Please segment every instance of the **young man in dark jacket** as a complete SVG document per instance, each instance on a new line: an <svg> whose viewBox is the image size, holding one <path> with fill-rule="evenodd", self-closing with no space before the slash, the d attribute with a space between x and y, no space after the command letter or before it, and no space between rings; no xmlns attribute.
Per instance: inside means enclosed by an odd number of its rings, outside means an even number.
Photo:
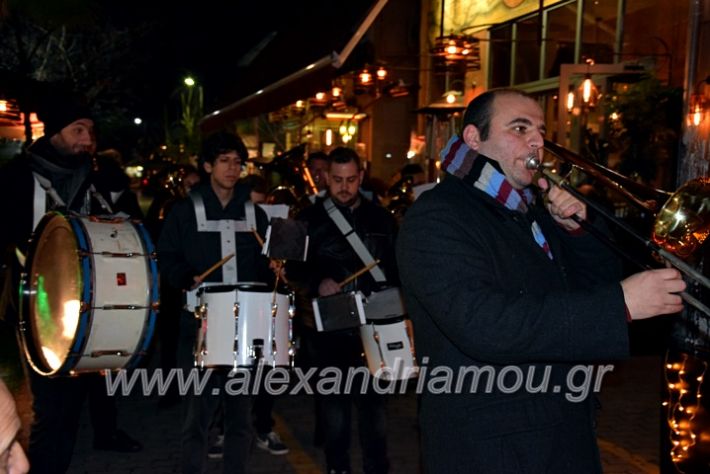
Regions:
<svg viewBox="0 0 710 474"><path fill-rule="evenodd" d="M359 190L364 175L357 152L343 147L334 149L330 154L328 170L325 174L328 195L300 213L298 219L307 222L310 241L306 265L292 265L287 267L287 278L302 288L307 298L326 297L345 291L360 291L367 295L386 286L396 286L398 282L394 253L394 243L396 235L396 222L388 211L364 198ZM384 397L375 393L371 386L366 393L317 394L318 419L322 424L327 473L350 473L350 432L352 403L357 407L364 472L369 473L385 473L388 469L386 449L385 412ZM302 350L310 365L321 368L336 367L345 375L350 368L363 366L363 349L359 328L319 333L309 313L304 311L297 316L302 319ZM338 284L366 265L330 216L328 209L332 207L342 214L374 259L381 261L377 268L384 276L377 281L369 271L342 287Z"/></svg>
<svg viewBox="0 0 710 474"><path fill-rule="evenodd" d="M175 288L192 291L204 282L199 276L230 253L236 255L207 277L205 283L231 286L247 282L273 286L274 276L268 266L268 259L261 255L261 247L253 232L257 231L263 238L267 225L266 213L251 203L249 187L238 183L242 164L248 157L246 148L240 138L233 134L221 132L205 139L199 162L208 177L183 200L176 203L168 215L161 233L158 248L161 272ZM219 404L224 405L224 473L245 473L252 438L251 415L251 397L245 394L228 394L225 390L229 369L218 368L211 374L204 394L188 393L184 399L182 435L182 469L184 473L203 472L207 458L209 425ZM184 370L192 370L195 357L194 350L197 331L195 315L184 310L181 315L178 348L178 365ZM219 396L214 395L213 390L218 390ZM239 315L246 319L250 315ZM241 346L240 351L249 350Z"/></svg>

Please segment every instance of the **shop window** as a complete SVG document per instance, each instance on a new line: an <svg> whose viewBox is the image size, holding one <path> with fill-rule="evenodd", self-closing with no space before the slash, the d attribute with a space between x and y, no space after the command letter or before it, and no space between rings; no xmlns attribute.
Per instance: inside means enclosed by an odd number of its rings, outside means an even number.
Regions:
<svg viewBox="0 0 710 474"><path fill-rule="evenodd" d="M550 10L547 14L547 23L545 47L545 71L544 78L560 76L560 64L574 64L575 30L577 11L577 4L574 2Z"/></svg>
<svg viewBox="0 0 710 474"><path fill-rule="evenodd" d="M602 1L596 0L594 1L584 2L584 8L582 38L582 46L581 50L582 60L592 59L597 63L614 63L614 46L616 39L617 7L617 1Z"/></svg>
<svg viewBox="0 0 710 474"><path fill-rule="evenodd" d="M517 22L516 42L517 48L515 66L515 79L514 83L518 84L535 81L540 79L540 71L539 67L540 61L540 25L539 14Z"/></svg>
<svg viewBox="0 0 710 474"><path fill-rule="evenodd" d="M512 41L512 28L510 24L491 30L490 59L491 81L491 87L504 87L510 85L511 51Z"/></svg>

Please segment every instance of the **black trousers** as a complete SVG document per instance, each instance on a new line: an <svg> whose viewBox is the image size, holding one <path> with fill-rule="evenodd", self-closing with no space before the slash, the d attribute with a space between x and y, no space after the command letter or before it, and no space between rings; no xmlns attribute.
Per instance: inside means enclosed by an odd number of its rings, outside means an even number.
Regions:
<svg viewBox="0 0 710 474"><path fill-rule="evenodd" d="M340 394L326 394L316 393L317 418L323 431L327 469L339 472L351 472L350 460L351 430L354 405L358 427L359 440L363 458L363 469L366 474L387 473L389 467L386 444L386 417L385 396L373 392L371 380L365 387L359 382L354 383L349 393L345 393L344 386ZM311 367L324 368L333 366L345 374L352 368L363 366L363 348L358 330L341 332L319 333L314 330L304 329L302 333L302 343L301 350L305 352L302 360Z"/></svg>
<svg viewBox="0 0 710 474"><path fill-rule="evenodd" d="M45 474L55 474L67 472L70 464L77 436L80 414L84 401L88 396L90 416L95 440L104 439L112 436L116 429L116 408L115 399L106 394L104 377L99 374L87 374L76 377L66 377L50 378L39 375L28 367L30 385L33 397L33 408L34 416L31 430L28 454L32 473Z"/></svg>

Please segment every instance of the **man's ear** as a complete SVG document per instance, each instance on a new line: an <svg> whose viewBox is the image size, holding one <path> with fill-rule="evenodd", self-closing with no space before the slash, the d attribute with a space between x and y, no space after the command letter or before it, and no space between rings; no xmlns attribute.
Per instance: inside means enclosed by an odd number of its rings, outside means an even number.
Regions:
<svg viewBox="0 0 710 474"><path fill-rule="evenodd" d="M480 134L478 128L472 124L468 124L463 130L463 139L466 144L472 149L477 151L479 149L481 142Z"/></svg>
<svg viewBox="0 0 710 474"><path fill-rule="evenodd" d="M212 172L212 164L206 161L203 162L203 167L204 171L208 174L211 174Z"/></svg>

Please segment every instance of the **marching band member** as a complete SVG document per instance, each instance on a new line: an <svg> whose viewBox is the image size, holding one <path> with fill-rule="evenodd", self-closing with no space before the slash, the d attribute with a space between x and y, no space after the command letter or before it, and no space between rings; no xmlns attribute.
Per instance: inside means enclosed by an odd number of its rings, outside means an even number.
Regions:
<svg viewBox="0 0 710 474"><path fill-rule="evenodd" d="M592 362L627 357L629 349L627 320L677 312L683 307L679 293L685 286L677 269L664 269L638 273L620 282L620 263L610 249L582 229L572 217L587 218L586 206L566 191L539 180L540 187L549 190L545 204L535 199L534 172L528 165L529 158L541 156L545 127L543 111L533 97L514 89L491 90L476 97L466 108L461 138L453 139L442 154L445 180L417 200L404 218L397 250L407 308L415 328L417 356L428 359L428 366L462 376L462 369L469 371L446 393L423 392L419 412L423 469L427 473L601 473L601 465L594 429L594 397L581 389ZM603 370L593 373L599 384Z"/></svg>
<svg viewBox="0 0 710 474"><path fill-rule="evenodd" d="M14 159L0 170L0 210L11 224L0 232L0 246L9 261L4 262L13 274L12 281L17 281L31 233L39 221L48 211L57 210L85 215L110 214L119 211L112 198L115 190L105 187L111 180L105 178L106 173L115 173L111 163L105 162L103 168L97 168L92 159L97 147L91 110L74 94L64 91L57 93L40 107L39 117L45 124L45 135L30 145L24 153ZM74 377L48 378L28 370L33 399L33 417L28 454L34 473L63 473L69 468L74 447L83 400L88 396L96 449L129 452L142 450L141 444L116 427L116 413L115 400L107 396L103 378L96 373ZM10 302L3 310L5 320L14 323L17 317L15 310L17 303ZM6 302L18 294L14 286Z"/></svg>
<svg viewBox="0 0 710 474"><path fill-rule="evenodd" d="M359 191L364 175L357 152L341 147L330 152L328 169L324 174L329 196L302 211L297 218L306 222L310 239L307 263L303 264L287 264L286 275L289 282L302 289L309 298L330 296L342 291L360 290L367 295L385 285L396 285L398 281L394 256L394 242L396 234L396 224L392 216L383 208L364 198ZM351 405L356 406L365 473L383 473L389 470L386 450L385 405L383 396L375 394L370 387L367 393L327 395L316 394L317 420L323 430L327 473L350 473L350 443ZM358 329L318 333L311 318L304 317L305 310L298 315L302 318L302 350L306 364L318 367L335 367L346 373L348 368L363 366L363 347ZM363 275L341 289L338 283L356 272L365 265L331 216L336 211L346 220L372 257L381 261L377 276L375 271Z"/></svg>
<svg viewBox="0 0 710 474"><path fill-rule="evenodd" d="M267 226L266 214L249 200L250 188L238 183L242 165L248 157L246 147L238 136L224 131L204 139L199 163L208 177L187 198L175 204L167 217L159 240L158 251L162 273L175 288L190 290L197 288L202 282L199 276L215 263L232 253L237 255L208 276L206 282L235 285L239 282L273 282L274 277L268 266L268 259L261 255L261 246L252 232L254 228L263 236ZM251 417L251 398L246 395L228 395L224 389L228 374L226 369L213 371L204 394L189 393L183 401L182 454L182 470L186 473L203 472L207 457L210 422L220 402L224 403L224 473L245 473L252 438ZM181 316L178 350L178 365L185 371L194 366L194 348L196 337L196 319L192 313L184 311ZM219 396L213 395L213 389L219 390Z"/></svg>

